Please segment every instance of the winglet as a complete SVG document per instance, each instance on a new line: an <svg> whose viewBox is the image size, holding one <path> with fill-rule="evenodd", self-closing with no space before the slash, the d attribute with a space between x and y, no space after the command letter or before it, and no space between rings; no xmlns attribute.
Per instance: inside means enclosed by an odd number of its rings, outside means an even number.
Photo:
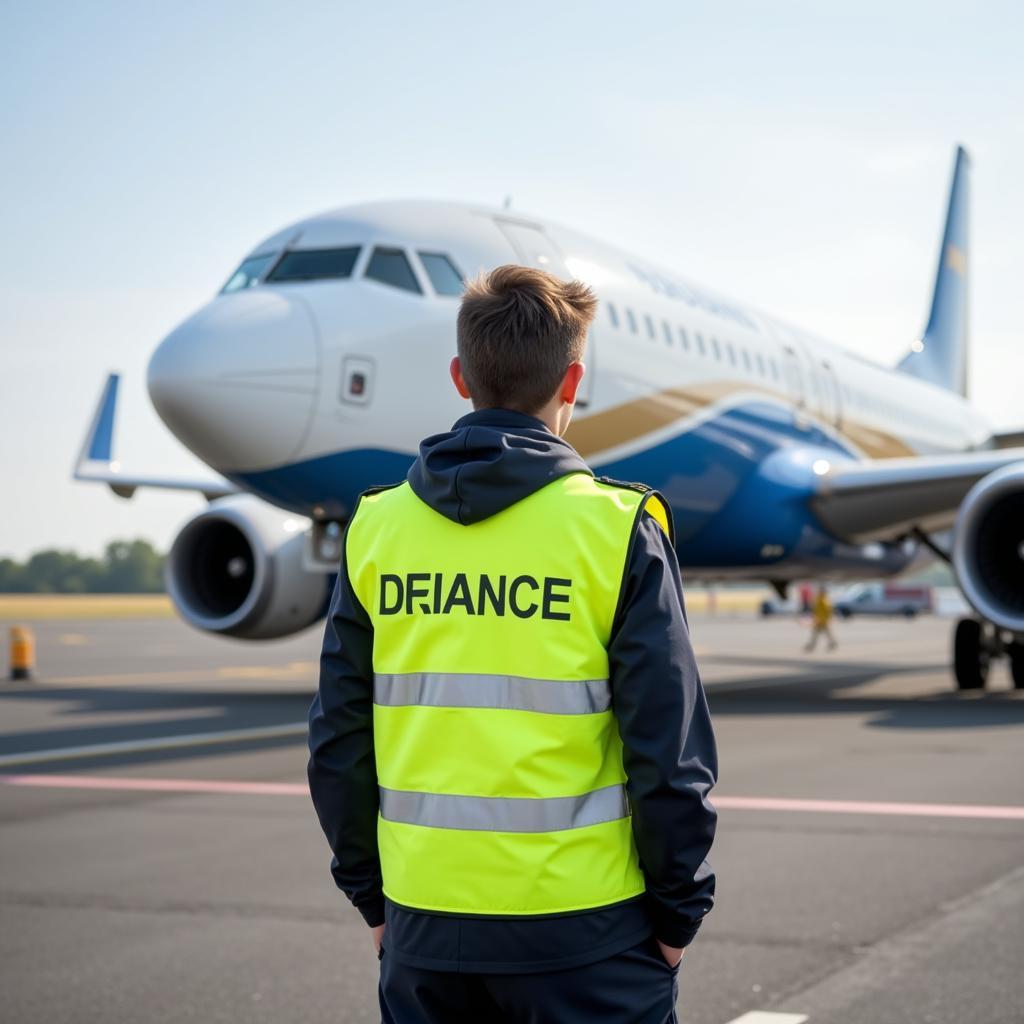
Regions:
<svg viewBox="0 0 1024 1024"><path fill-rule="evenodd" d="M179 480L140 476L129 476L122 473L119 463L113 458L115 413L120 377L118 373L110 373L104 385L100 398L73 469L73 479L106 483L114 493L123 498L131 498L139 487L191 491L198 491L209 500L238 492L238 488L224 480Z"/></svg>
<svg viewBox="0 0 1024 1024"><path fill-rule="evenodd" d="M969 264L968 243L968 212L970 160L964 146L957 146L946 219L928 321L922 338L913 344L911 352L898 364L898 369L910 375L933 383L962 395L967 392L967 350L968 346L967 293Z"/></svg>
<svg viewBox="0 0 1024 1024"><path fill-rule="evenodd" d="M113 459L113 434L117 396L120 377L118 373L109 373L75 465L75 476L89 462L110 464Z"/></svg>

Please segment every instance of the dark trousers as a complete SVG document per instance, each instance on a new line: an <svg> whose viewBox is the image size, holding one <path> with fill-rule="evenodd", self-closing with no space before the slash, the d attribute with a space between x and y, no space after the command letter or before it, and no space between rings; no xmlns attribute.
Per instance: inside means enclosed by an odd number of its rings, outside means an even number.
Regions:
<svg viewBox="0 0 1024 1024"><path fill-rule="evenodd" d="M676 1024L677 968L670 967L662 957L653 936L623 952L602 961L570 969L528 974L486 974L431 971L396 963L384 952L381 959L380 1000L383 1024L456 1024L460 1022L527 1024Z"/></svg>

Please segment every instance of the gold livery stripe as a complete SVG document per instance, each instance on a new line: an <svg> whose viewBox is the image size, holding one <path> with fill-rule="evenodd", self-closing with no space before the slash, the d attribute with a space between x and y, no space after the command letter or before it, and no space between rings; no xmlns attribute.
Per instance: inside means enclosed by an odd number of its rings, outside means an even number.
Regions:
<svg viewBox="0 0 1024 1024"><path fill-rule="evenodd" d="M739 392L762 390L767 397L779 397L776 392L753 388L748 384L719 381L685 388L669 388L572 421L566 435L567 439L585 459L636 440L680 421ZM845 418L837 432L873 458L883 459L917 454L914 450L896 436Z"/></svg>

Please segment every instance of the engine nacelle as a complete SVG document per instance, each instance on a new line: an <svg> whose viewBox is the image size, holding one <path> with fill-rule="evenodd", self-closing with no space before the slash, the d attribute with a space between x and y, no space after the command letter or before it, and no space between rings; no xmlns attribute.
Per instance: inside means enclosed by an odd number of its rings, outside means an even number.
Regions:
<svg viewBox="0 0 1024 1024"><path fill-rule="evenodd" d="M959 583L967 599L981 616L1001 628L1024 636L1024 463L1017 463L998 470L981 479L967 494L960 507L955 526L953 560Z"/></svg>
<svg viewBox="0 0 1024 1024"><path fill-rule="evenodd" d="M246 494L217 500L186 523L172 544L165 566L165 582L170 596L183 620L202 631L248 639L267 639L291 635L311 625L326 612L331 577L303 569L303 551L306 520L278 510Z"/></svg>

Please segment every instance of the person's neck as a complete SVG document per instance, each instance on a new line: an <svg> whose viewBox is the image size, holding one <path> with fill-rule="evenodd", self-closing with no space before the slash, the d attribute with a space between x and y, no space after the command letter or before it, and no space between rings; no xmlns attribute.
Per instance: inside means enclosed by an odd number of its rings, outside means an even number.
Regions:
<svg viewBox="0 0 1024 1024"><path fill-rule="evenodd" d="M540 410L528 413L517 409L508 409L507 411L521 414L541 421L547 429L557 436L561 436L569 421L561 410L565 407L561 402L556 405L550 403ZM473 412L486 412L489 406L475 407Z"/></svg>
<svg viewBox="0 0 1024 1024"><path fill-rule="evenodd" d="M560 401L552 400L543 408L532 414L544 423L551 432L557 436L562 436L568 425L569 417L566 413L567 407Z"/></svg>

